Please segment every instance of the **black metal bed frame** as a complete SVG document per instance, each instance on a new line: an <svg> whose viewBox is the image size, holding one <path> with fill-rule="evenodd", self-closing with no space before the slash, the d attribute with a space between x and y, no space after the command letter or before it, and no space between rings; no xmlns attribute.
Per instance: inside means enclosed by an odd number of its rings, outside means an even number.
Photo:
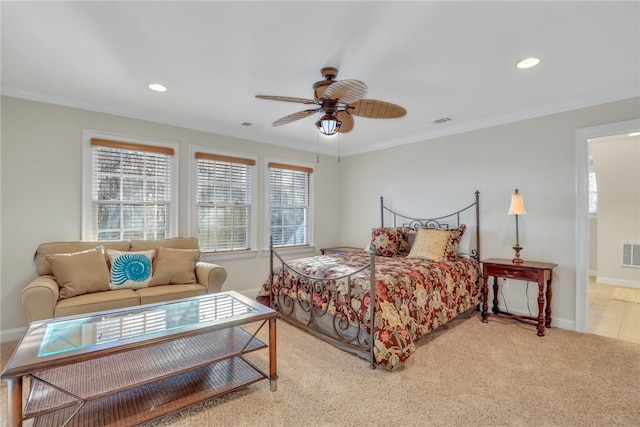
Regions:
<svg viewBox="0 0 640 427"><path fill-rule="evenodd" d="M375 368L374 340L375 302L375 274L369 275L371 302L369 308L369 319L364 318L362 323L351 305L352 293L352 283L354 276L370 268L370 273L375 273L375 256L371 253L369 262L339 277L326 278L307 275L293 267L276 252L271 241L270 248L270 273L269 278L271 307L279 311L282 319L341 349L354 353L369 361L371 369ZM414 218L398 213L384 205L384 198L380 197L381 226L384 227L385 213L391 215L393 227L403 226L416 230L420 228L448 228L452 225L461 226L461 214L475 207L475 220L476 244L469 255L479 261L480 253L479 204L479 192L475 191L475 202L451 214L433 218ZM330 301L337 292L337 281L346 281L346 290L345 301L339 304L334 314L328 312L329 304L322 308L314 303L313 295ZM273 291L274 277L280 274L274 269L277 258L281 271L288 269L295 273L296 280L281 284L277 296ZM301 300L290 296L294 285L309 296L309 300Z"/></svg>

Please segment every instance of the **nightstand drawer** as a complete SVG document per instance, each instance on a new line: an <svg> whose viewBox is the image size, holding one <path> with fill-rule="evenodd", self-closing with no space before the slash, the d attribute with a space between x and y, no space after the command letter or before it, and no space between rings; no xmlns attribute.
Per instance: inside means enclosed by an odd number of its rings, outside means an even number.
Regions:
<svg viewBox="0 0 640 427"><path fill-rule="evenodd" d="M487 275L496 277L511 278L520 280L537 281L538 279L538 274L537 270L533 269L518 269L517 267L509 266L491 265L486 266Z"/></svg>

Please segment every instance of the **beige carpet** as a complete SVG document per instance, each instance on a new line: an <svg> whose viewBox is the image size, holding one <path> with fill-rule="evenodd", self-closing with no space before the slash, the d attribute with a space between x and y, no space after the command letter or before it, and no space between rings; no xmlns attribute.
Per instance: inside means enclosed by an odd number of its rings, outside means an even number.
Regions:
<svg viewBox="0 0 640 427"><path fill-rule="evenodd" d="M611 297L612 299L640 304L640 289L628 288L619 287L615 288Z"/></svg>
<svg viewBox="0 0 640 427"><path fill-rule="evenodd" d="M640 419L640 345L590 334L583 334L552 328L544 338L537 337L534 327L496 319L482 325L477 314L423 341L404 369L394 372L370 370L366 361L336 349L284 322L278 322L278 365L280 377L277 392L271 392L266 381L259 382L242 391L196 406L150 424L156 426L391 426L637 426ZM6 387L3 383L0 396L2 414L6 409ZM2 362L4 367L12 346L6 343L2 348ZM267 358L266 353L255 360L263 364Z"/></svg>

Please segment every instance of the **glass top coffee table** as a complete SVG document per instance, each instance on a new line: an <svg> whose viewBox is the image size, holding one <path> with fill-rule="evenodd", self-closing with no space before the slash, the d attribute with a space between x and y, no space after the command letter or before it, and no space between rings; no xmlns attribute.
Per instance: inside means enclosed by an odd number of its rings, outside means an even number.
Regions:
<svg viewBox="0 0 640 427"><path fill-rule="evenodd" d="M277 390L276 339L276 319L280 316L277 312L234 291L186 299L93 313L85 315L32 322L0 377L7 381L8 397L7 426L20 425L24 419L34 418L34 425L86 425L136 425L185 408L195 403L237 390L263 379L269 379L272 392ZM268 362L261 363L248 357L251 352L269 348ZM31 386L23 414L22 377L31 378ZM255 335L268 323L268 346ZM251 333L246 329L255 321L255 332Z"/></svg>

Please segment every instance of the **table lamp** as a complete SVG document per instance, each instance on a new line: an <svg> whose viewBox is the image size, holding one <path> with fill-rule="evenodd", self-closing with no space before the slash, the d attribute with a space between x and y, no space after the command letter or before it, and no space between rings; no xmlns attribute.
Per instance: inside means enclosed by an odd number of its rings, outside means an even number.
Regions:
<svg viewBox="0 0 640 427"><path fill-rule="evenodd" d="M522 196L516 188L514 193L511 198L511 204L509 210L508 215L515 215L516 223L516 244L512 247L515 251L515 258L511 261L516 264L520 264L524 262L520 257L520 252L522 248L519 244L519 236L518 215L524 215L527 213L523 202Z"/></svg>

